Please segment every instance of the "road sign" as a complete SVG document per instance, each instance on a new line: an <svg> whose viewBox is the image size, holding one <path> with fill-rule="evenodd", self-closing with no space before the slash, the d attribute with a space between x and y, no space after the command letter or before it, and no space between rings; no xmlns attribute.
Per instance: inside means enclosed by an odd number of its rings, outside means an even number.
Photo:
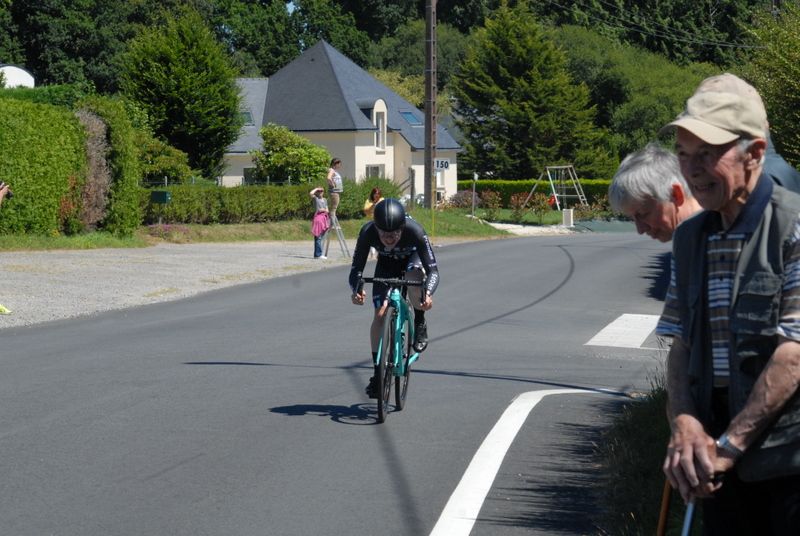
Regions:
<svg viewBox="0 0 800 536"><path fill-rule="evenodd" d="M447 159L435 159L434 162L434 169L437 170L448 170L449 168L449 160Z"/></svg>

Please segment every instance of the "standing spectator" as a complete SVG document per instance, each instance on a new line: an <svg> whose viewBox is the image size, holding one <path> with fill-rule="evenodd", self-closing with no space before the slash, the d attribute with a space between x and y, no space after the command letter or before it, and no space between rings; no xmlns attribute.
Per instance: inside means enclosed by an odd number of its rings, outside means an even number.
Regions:
<svg viewBox="0 0 800 536"><path fill-rule="evenodd" d="M330 200L330 216L333 221L336 217L336 211L339 205L340 195L343 191L343 187L341 175L339 174L338 170L342 163L340 159L334 157L331 161L327 176L328 190L328 196ZM332 223L338 227L337 220Z"/></svg>
<svg viewBox="0 0 800 536"><path fill-rule="evenodd" d="M328 228L328 208L326 199L323 196L325 189L321 187L317 187L310 191L314 213L312 225L312 233L314 236L314 258L325 260L328 258L323 255L322 243L323 237Z"/></svg>
<svg viewBox="0 0 800 536"><path fill-rule="evenodd" d="M11 196L11 192L9 191L9 187L5 182L0 182L0 206L2 204L3 199ZM7 315L13 312L4 306L0 304L0 315Z"/></svg>
<svg viewBox="0 0 800 536"><path fill-rule="evenodd" d="M373 220L375 205L383 200L381 189L376 187L377 188L373 188L368 199L365 203L363 211L365 214L367 220ZM374 247L370 247L370 259L373 260L377 258L377 253Z"/></svg>
<svg viewBox="0 0 800 536"><path fill-rule="evenodd" d="M664 129L677 128L675 147L683 175L704 212L686 220L675 230L670 286L656 333L674 337L667 362L668 416L672 430L663 469L673 487L679 488L685 501L702 498L705 535L800 535L800 316L797 312L800 290L800 197L772 181L762 168L767 146L767 121L763 106L732 92L712 91L697 93L687 101L685 111Z"/></svg>

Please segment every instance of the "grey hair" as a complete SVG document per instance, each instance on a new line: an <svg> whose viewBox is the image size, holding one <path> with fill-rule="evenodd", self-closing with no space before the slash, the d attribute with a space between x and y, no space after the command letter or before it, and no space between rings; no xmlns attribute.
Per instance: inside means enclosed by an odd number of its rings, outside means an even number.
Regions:
<svg viewBox="0 0 800 536"><path fill-rule="evenodd" d="M625 208L635 204L640 204L652 199L661 204L669 203L673 198L673 185L677 183L681 185L687 198L692 195L687 183L681 173L679 161L675 154L652 141L644 149L630 154L622 161L609 187L608 195L611 207L618 212L622 212Z"/></svg>

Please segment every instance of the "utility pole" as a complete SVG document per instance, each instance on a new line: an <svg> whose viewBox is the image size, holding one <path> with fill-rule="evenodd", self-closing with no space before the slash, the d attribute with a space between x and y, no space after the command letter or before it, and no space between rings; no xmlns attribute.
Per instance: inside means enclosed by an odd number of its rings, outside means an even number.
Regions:
<svg viewBox="0 0 800 536"><path fill-rule="evenodd" d="M425 122L426 126L425 135L424 178L425 186L424 191L426 208L433 209L436 205L436 191L434 167L434 162L436 158L437 136L437 52L436 29L436 0L426 0L426 54L425 87L426 92L425 103Z"/></svg>

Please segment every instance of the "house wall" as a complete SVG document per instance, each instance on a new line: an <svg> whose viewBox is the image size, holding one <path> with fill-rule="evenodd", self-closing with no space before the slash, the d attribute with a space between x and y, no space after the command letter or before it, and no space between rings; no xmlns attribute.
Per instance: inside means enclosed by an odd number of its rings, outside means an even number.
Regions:
<svg viewBox="0 0 800 536"><path fill-rule="evenodd" d="M225 159L227 166L221 179L221 185L229 187L235 186L239 186L243 184L244 168L254 167L252 157L248 154L232 154L230 153L225 155Z"/></svg>

